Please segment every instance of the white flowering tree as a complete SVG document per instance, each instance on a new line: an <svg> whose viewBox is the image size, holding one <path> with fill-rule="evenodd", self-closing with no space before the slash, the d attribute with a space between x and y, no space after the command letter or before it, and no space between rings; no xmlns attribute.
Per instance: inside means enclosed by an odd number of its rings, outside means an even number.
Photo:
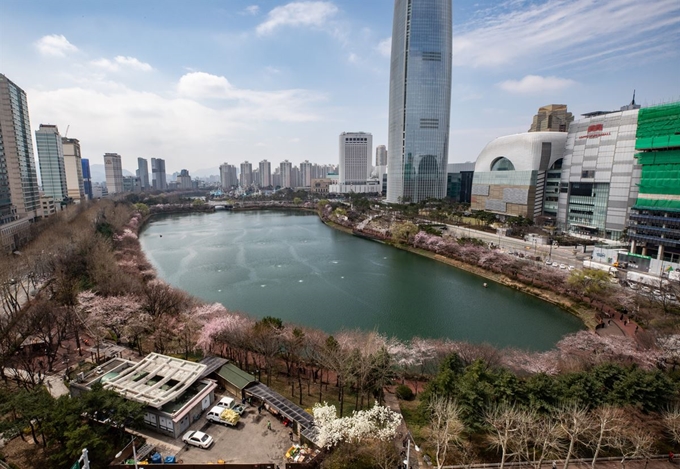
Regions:
<svg viewBox="0 0 680 469"><path fill-rule="evenodd" d="M354 411L351 416L338 418L335 406L326 404L316 404L313 410L316 426L319 431L318 444L323 447L330 448L335 446L342 442L359 443L369 440L389 441L395 438L399 426L402 420L402 415L386 407L380 405L376 402L372 408L360 411Z"/></svg>

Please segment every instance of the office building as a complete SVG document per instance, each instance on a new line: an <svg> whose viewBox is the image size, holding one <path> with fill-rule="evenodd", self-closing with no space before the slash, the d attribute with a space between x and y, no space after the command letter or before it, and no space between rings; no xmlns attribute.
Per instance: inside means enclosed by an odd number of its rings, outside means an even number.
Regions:
<svg viewBox="0 0 680 469"><path fill-rule="evenodd" d="M140 178L136 176L123 176L123 192L129 192L138 193L142 191L141 182Z"/></svg>
<svg viewBox="0 0 680 469"><path fill-rule="evenodd" d="M52 215L57 214L57 208L60 204L56 205L52 196L42 195L40 199L41 203L41 214L42 218L48 218Z"/></svg>
<svg viewBox="0 0 680 469"><path fill-rule="evenodd" d="M82 159L81 161L82 165L82 169L83 181L84 192L88 200L93 200L93 193L89 160L90 159Z"/></svg>
<svg viewBox="0 0 680 469"><path fill-rule="evenodd" d="M385 145L380 145L376 147L376 153L375 166L387 166L387 150Z"/></svg>
<svg viewBox="0 0 680 469"><path fill-rule="evenodd" d="M188 190L192 189L192 180L189 173L187 169L182 169L177 177L178 189Z"/></svg>
<svg viewBox="0 0 680 469"><path fill-rule="evenodd" d="M551 104L539 108L538 112L534 117L529 132L556 131L563 132L567 132L570 124L574 119L573 114L567 111L567 105L559 104Z"/></svg>
<svg viewBox="0 0 680 469"><path fill-rule="evenodd" d="M246 188L250 187L253 183L252 164L245 160L240 166L240 184L241 188Z"/></svg>
<svg viewBox="0 0 680 469"><path fill-rule="evenodd" d="M259 162L259 187L267 188L272 186L271 163L266 160L262 160L264 161Z"/></svg>
<svg viewBox="0 0 680 469"><path fill-rule="evenodd" d="M305 162L300 163L299 174L300 179L299 183L299 187L311 187L312 169L313 165L307 160L303 161Z"/></svg>
<svg viewBox="0 0 680 469"><path fill-rule="evenodd" d="M238 187L238 180L237 169L235 166L225 163L219 166L220 172L220 183L223 190L230 190Z"/></svg>
<svg viewBox="0 0 680 469"><path fill-rule="evenodd" d="M667 272L669 262L680 263L680 102L639 109L635 145L637 163L640 168L639 191L630 218L628 236L631 241L631 251L638 266L656 264L647 270L658 273Z"/></svg>
<svg viewBox="0 0 680 469"><path fill-rule="evenodd" d="M339 137L339 184L364 184L370 176L372 168L371 161L372 147L373 149L371 133L357 132L343 132Z"/></svg>
<svg viewBox="0 0 680 469"><path fill-rule="evenodd" d="M68 198L72 200L77 204L86 199L84 185L82 163L81 152L79 140L70 138L62 138L62 144L67 187L67 192Z"/></svg>
<svg viewBox="0 0 680 469"><path fill-rule="evenodd" d="M67 198L68 194L64 162L62 140L56 125L47 125L41 124L35 133L39 162L42 192L48 197L52 197L56 204L63 201Z"/></svg>
<svg viewBox="0 0 680 469"><path fill-rule="evenodd" d="M395 0L392 39L389 102L388 175L387 201L392 203L407 202L417 202L429 198L443 199L446 194L451 87L452 45L452 0Z"/></svg>
<svg viewBox="0 0 680 469"><path fill-rule="evenodd" d="M281 184L281 188L289 188L294 187L292 184L291 179L292 163L287 160L280 163Z"/></svg>
<svg viewBox="0 0 680 469"><path fill-rule="evenodd" d="M13 222L19 219L27 219L32 220L39 216L40 206L40 194L37 179L36 165L33 153L33 142L26 95L24 91L0 73L0 225Z"/></svg>
<svg viewBox="0 0 680 469"><path fill-rule="evenodd" d="M164 159L156 158L151 158L152 178L152 186L154 190L164 190L168 189L165 163Z"/></svg>
<svg viewBox="0 0 680 469"><path fill-rule="evenodd" d="M482 150L475 163L471 193L471 210L482 210L498 214L501 218L520 216L533 220L542 214L546 173L560 166L562 162L567 134L563 132L531 132L499 137L491 142Z"/></svg>
<svg viewBox="0 0 680 469"><path fill-rule="evenodd" d="M474 162L465 162L467 163L448 164L447 169L447 197L453 201L459 203L463 203L470 204L475 164Z"/></svg>
<svg viewBox="0 0 680 469"><path fill-rule="evenodd" d="M638 187L640 179L640 169L635 159L635 141L639 109L623 111L601 111L585 114L583 118L570 124L564 155L559 186L549 186L546 196L555 197L551 194L559 187L557 218L557 227L566 232L613 240L619 239L628 223L630 210L638 196ZM554 204L546 200L546 215L552 216ZM548 182L554 182L554 178L549 176Z"/></svg>
<svg viewBox="0 0 680 469"><path fill-rule="evenodd" d="M142 190L150 188L149 178L148 163L146 159L142 158L138 158L138 168L136 172L137 177L140 179L140 183Z"/></svg>
<svg viewBox="0 0 680 469"><path fill-rule="evenodd" d="M106 153L104 156L105 168L106 184L109 196L110 195L118 194L124 192L123 184L122 161L121 156L116 153Z"/></svg>

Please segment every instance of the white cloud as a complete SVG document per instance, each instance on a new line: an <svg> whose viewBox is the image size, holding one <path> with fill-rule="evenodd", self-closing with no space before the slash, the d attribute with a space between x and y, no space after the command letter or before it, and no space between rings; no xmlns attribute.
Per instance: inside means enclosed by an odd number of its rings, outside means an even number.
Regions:
<svg viewBox="0 0 680 469"><path fill-rule="evenodd" d="M606 57L625 56L635 51L648 51L658 54L656 48L663 43L665 52L674 48L680 35L680 3L676 0L611 0L604 2L595 2L591 0L548 0L539 4L531 2L510 4L515 9L508 12L506 3L496 9L483 11L480 17L460 27L463 32L455 35L453 43L454 53L454 66L493 67L524 63L529 60L546 67L558 66L570 61L594 61Z"/></svg>
<svg viewBox="0 0 680 469"><path fill-rule="evenodd" d="M243 111L245 119L250 120L254 119L275 120L290 122L301 122L318 120L318 116L305 108L308 104L324 100L325 96L316 92L300 89L293 89L274 91L261 91L236 88L223 76L218 76L203 72L188 73L181 77L177 86L177 90L180 96L193 99L204 100L220 100L237 101L236 108Z"/></svg>
<svg viewBox="0 0 680 469"><path fill-rule="evenodd" d="M35 46L42 55L60 57L64 57L69 53L77 52L78 48L72 44L62 35L53 34L44 36L34 43Z"/></svg>
<svg viewBox="0 0 680 469"><path fill-rule="evenodd" d="M250 5L243 10L243 14L255 16L259 13L260 7L257 5Z"/></svg>
<svg viewBox="0 0 680 469"><path fill-rule="evenodd" d="M566 79L553 76L546 77L535 75L528 75L519 80L510 80L504 81L498 84L500 88L511 93L524 94L539 94L545 92L552 92L561 90L577 83L570 79Z"/></svg>
<svg viewBox="0 0 680 469"><path fill-rule="evenodd" d="M355 64L359 62L359 57L358 55L354 53L350 53L348 57L348 61L351 63Z"/></svg>
<svg viewBox="0 0 680 469"><path fill-rule="evenodd" d="M276 7L268 13L267 20L257 26L256 30L259 35L266 35L271 33L276 29L283 26L304 26L321 27L333 16L338 12L338 9L333 3L325 1L305 1L301 2L292 2L282 6Z"/></svg>
<svg viewBox="0 0 680 469"><path fill-rule="evenodd" d="M376 48L380 54L386 57L390 57L391 55L391 46L392 38L390 37L379 42L379 43Z"/></svg>
<svg viewBox="0 0 680 469"><path fill-rule="evenodd" d="M115 72L125 68L145 72L154 70L153 69L150 64L142 62L133 57L117 56L112 60L104 58L93 61L91 63L96 66L109 71Z"/></svg>

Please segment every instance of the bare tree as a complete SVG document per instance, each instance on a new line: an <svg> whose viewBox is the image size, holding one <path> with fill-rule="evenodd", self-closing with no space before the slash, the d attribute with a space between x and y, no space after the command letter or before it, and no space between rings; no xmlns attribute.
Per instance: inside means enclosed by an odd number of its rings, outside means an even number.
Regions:
<svg viewBox="0 0 680 469"><path fill-rule="evenodd" d="M491 447L501 451L501 458L500 469L503 469L505 463L508 457L513 455L510 451L511 446L516 439L520 428L519 414L516 407L505 403L498 403L491 406L485 413L485 422L489 425L491 432L487 435Z"/></svg>
<svg viewBox="0 0 680 469"><path fill-rule="evenodd" d="M569 462L576 449L576 445L582 442L583 437L591 430L593 423L585 407L574 403L569 403L558 408L556 412L556 418L568 442L568 447L564 462L564 469L568 468Z"/></svg>
<svg viewBox="0 0 680 469"><path fill-rule="evenodd" d="M626 425L625 416L623 409L607 405L594 410L591 414L594 420L591 432L590 443L594 450L591 468L595 469L596 462L600 452L603 447L609 446L610 442L618 435L622 433Z"/></svg>
<svg viewBox="0 0 680 469"><path fill-rule="evenodd" d="M460 407L456 401L444 396L435 394L431 397L428 407L430 414L430 424L429 428L430 440L435 446L435 458L438 469L442 467L446 460L447 453L452 443L458 443L465 428L465 427L460 415Z"/></svg>
<svg viewBox="0 0 680 469"><path fill-rule="evenodd" d="M680 443L680 404L677 403L671 407L669 407L662 412L662 420L666 430L671 437L674 443Z"/></svg>
<svg viewBox="0 0 680 469"><path fill-rule="evenodd" d="M625 469L625 461L635 458L645 458L645 468L648 461L652 454L652 450L654 445L654 437L646 428L629 421L625 429L614 437L611 442L611 447L619 451L622 458L620 462L622 469Z"/></svg>

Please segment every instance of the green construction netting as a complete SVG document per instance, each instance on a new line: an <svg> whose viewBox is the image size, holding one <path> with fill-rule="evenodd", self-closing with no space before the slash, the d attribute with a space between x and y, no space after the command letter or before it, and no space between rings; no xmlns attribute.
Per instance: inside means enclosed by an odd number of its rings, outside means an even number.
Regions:
<svg viewBox="0 0 680 469"><path fill-rule="evenodd" d="M670 104L640 109L638 116L638 124L636 136L636 149L641 150L646 150L673 147L680 147L680 102Z"/></svg>
<svg viewBox="0 0 680 469"><path fill-rule="evenodd" d="M642 194L667 194L680 195L680 164L656 164L654 165L643 165L641 179L639 186L639 192Z"/></svg>
<svg viewBox="0 0 680 469"><path fill-rule="evenodd" d="M680 201L668 200L654 200L650 199L638 198L636 204L633 208L635 210L656 210L663 211L680 212Z"/></svg>
<svg viewBox="0 0 680 469"><path fill-rule="evenodd" d="M639 153L634 156L638 159L638 164L643 165L670 164L676 164L680 163L680 149L676 150L654 151Z"/></svg>

